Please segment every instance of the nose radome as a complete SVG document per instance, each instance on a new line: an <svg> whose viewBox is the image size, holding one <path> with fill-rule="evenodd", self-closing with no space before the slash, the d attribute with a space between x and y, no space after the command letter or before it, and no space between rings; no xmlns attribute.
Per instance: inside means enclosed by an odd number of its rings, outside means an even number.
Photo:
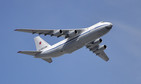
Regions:
<svg viewBox="0 0 141 84"><path fill-rule="evenodd" d="M108 23L110 24L105 28L108 29L110 30L112 27L113 26L112 23Z"/></svg>

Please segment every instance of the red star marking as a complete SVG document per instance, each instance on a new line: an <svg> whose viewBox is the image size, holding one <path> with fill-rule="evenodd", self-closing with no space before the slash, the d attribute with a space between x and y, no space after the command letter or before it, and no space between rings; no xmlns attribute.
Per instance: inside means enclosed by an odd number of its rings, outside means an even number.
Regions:
<svg viewBox="0 0 141 84"><path fill-rule="evenodd" d="M40 40L39 45L41 45L41 41Z"/></svg>

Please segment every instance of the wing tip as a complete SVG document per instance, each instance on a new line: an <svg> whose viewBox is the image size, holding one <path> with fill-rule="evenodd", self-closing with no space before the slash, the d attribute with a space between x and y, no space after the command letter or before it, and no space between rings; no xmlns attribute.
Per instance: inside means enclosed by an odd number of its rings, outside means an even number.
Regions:
<svg viewBox="0 0 141 84"><path fill-rule="evenodd" d="M32 29L16 29L13 31L21 31L30 30Z"/></svg>
<svg viewBox="0 0 141 84"><path fill-rule="evenodd" d="M53 61L49 62L47 63L53 63L51 62Z"/></svg>
<svg viewBox="0 0 141 84"><path fill-rule="evenodd" d="M13 30L15 31L19 30L17 29Z"/></svg>
<svg viewBox="0 0 141 84"><path fill-rule="evenodd" d="M21 31L23 29L16 29L13 31Z"/></svg>
<svg viewBox="0 0 141 84"><path fill-rule="evenodd" d="M23 51L19 51L16 53L21 53Z"/></svg>
<svg viewBox="0 0 141 84"><path fill-rule="evenodd" d="M109 58L108 58L104 61L108 62L109 60Z"/></svg>

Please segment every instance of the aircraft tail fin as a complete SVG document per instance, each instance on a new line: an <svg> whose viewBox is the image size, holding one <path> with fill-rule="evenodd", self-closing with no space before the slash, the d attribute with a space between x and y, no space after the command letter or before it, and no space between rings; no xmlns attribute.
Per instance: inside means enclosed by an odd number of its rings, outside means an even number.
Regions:
<svg viewBox="0 0 141 84"><path fill-rule="evenodd" d="M51 46L39 36L35 37L34 39L37 51L41 51L46 48Z"/></svg>

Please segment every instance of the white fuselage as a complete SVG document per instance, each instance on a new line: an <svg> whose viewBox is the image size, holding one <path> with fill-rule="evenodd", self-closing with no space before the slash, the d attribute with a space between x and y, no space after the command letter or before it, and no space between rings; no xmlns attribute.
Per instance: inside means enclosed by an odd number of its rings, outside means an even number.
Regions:
<svg viewBox="0 0 141 84"><path fill-rule="evenodd" d="M35 57L40 58L49 58L56 57L60 56L64 54L71 53L74 51L79 49L86 45L88 43L97 39L98 38L99 38L108 32L112 26L113 25L109 22L100 22L90 27L86 28L85 29L82 33L78 35L71 38L68 38L61 41L51 46L50 47L43 50L42 51L41 53L36 55Z"/></svg>

